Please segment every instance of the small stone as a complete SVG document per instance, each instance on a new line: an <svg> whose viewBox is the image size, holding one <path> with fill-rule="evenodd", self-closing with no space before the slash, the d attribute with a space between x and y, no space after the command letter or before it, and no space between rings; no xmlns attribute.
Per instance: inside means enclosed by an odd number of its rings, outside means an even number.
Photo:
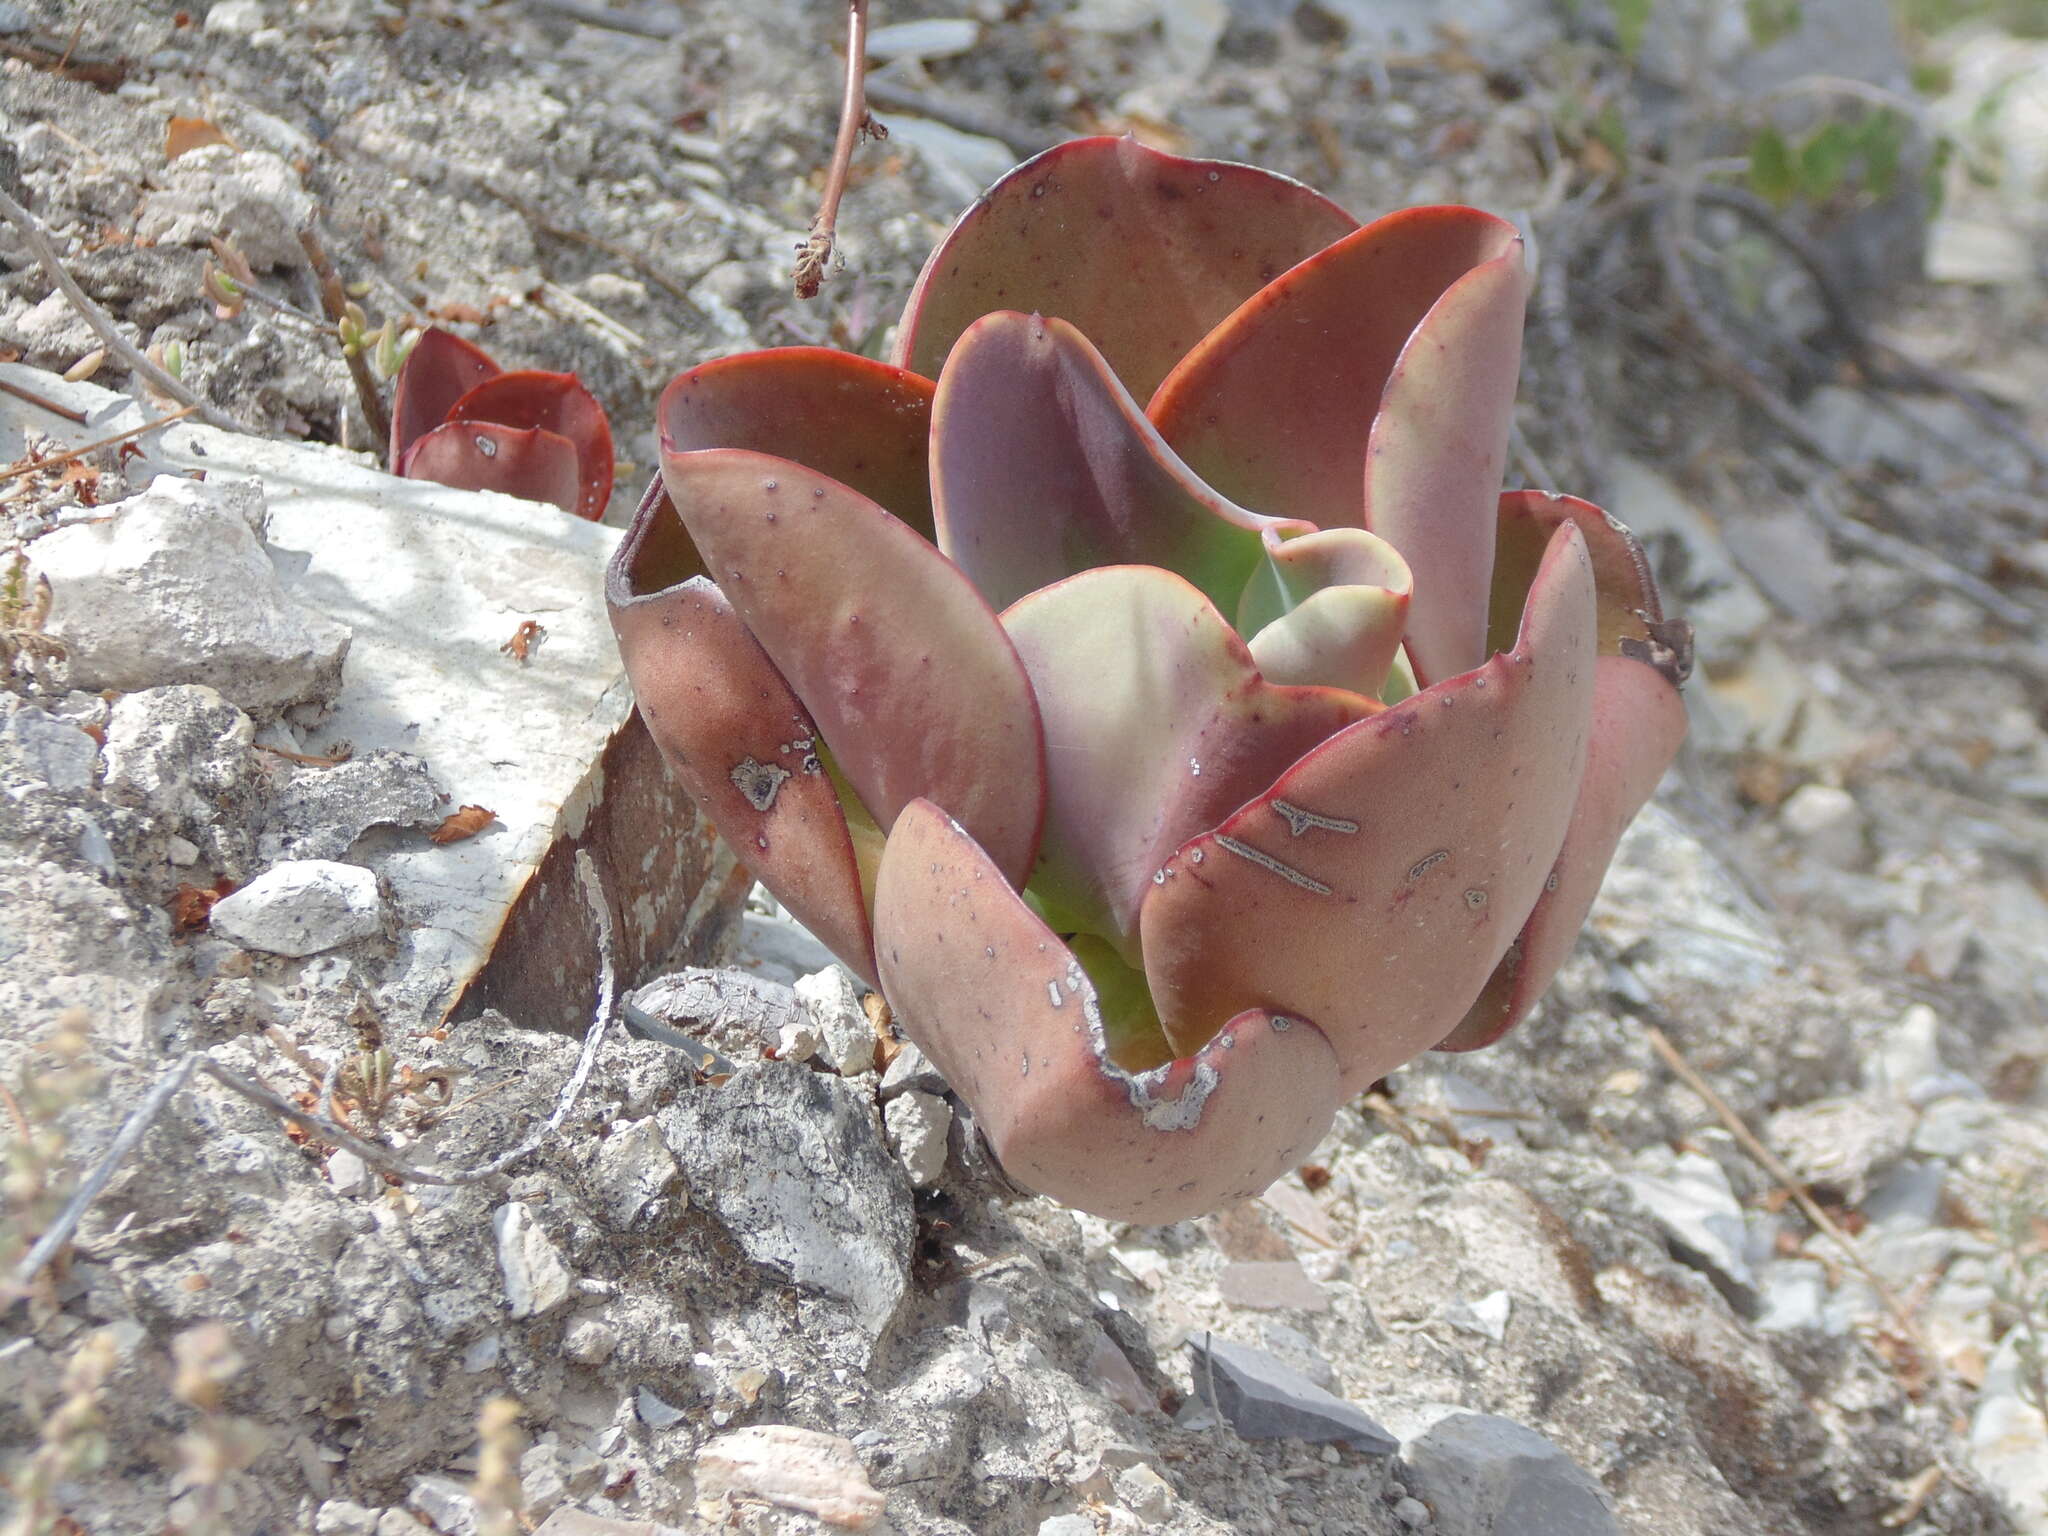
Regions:
<svg viewBox="0 0 2048 1536"><path fill-rule="evenodd" d="M511 1317L516 1320L542 1315L569 1299L573 1279L562 1255L523 1202L509 1201L493 1212L493 1230L497 1240L497 1251Z"/></svg>
<svg viewBox="0 0 2048 1536"><path fill-rule="evenodd" d="M1120 1346L1098 1325L1092 1325L1094 1334L1085 1368L1087 1374L1110 1400L1128 1413L1138 1414L1155 1405L1146 1391L1134 1367Z"/></svg>
<svg viewBox="0 0 2048 1536"><path fill-rule="evenodd" d="M1525 1426L1499 1416L1458 1411L1444 1416L1421 1434L1402 1443L1402 1453L1414 1485L1444 1529L1456 1532L1514 1532L1516 1536L1620 1536L1620 1529L1600 1485L1549 1439Z"/></svg>
<svg viewBox="0 0 2048 1536"><path fill-rule="evenodd" d="M806 1064L817 1055L822 1043L815 1028L807 1021L792 1019L782 1025L777 1037L775 1053L778 1060Z"/></svg>
<svg viewBox="0 0 2048 1536"><path fill-rule="evenodd" d="M462 1483L443 1475L430 1475L415 1479L407 1495L407 1504L427 1520L433 1530L451 1536L476 1536L481 1512L473 1496Z"/></svg>
<svg viewBox="0 0 2048 1536"><path fill-rule="evenodd" d="M1085 1516L1077 1514L1064 1514L1050 1517L1042 1521L1037 1529L1037 1536L1098 1536L1098 1528L1094 1521Z"/></svg>
<svg viewBox="0 0 2048 1536"><path fill-rule="evenodd" d="M268 18L261 0L217 0L207 12L204 24L205 31L225 36L248 36L268 25Z"/></svg>
<svg viewBox="0 0 2048 1536"><path fill-rule="evenodd" d="M664 1430L672 1427L687 1417L686 1411L665 1401L647 1387L640 1387L636 1394L636 1412L641 1421L651 1429Z"/></svg>
<svg viewBox="0 0 2048 1536"><path fill-rule="evenodd" d="M1853 795L1837 787L1814 783L1800 787L1778 808L1778 821L1798 842L1808 855L1836 869L1855 869L1866 861L1865 818Z"/></svg>
<svg viewBox="0 0 2048 1536"><path fill-rule="evenodd" d="M372 1181L371 1167L359 1155L345 1148L339 1148L330 1155L327 1162L327 1172L330 1185L338 1195L360 1195L370 1192Z"/></svg>
<svg viewBox="0 0 2048 1536"><path fill-rule="evenodd" d="M100 745L79 726L31 706L12 708L0 728L0 769L10 781L39 782L59 791L75 791L89 788L97 771Z"/></svg>
<svg viewBox="0 0 2048 1536"><path fill-rule="evenodd" d="M333 766L292 765L272 794L258 842L259 855L267 860L315 858L343 860L364 832L381 825L428 829L441 823L450 807L421 759L409 753L381 749Z"/></svg>
<svg viewBox="0 0 2048 1536"><path fill-rule="evenodd" d="M1820 1185L1840 1195L1844 1203L1853 1207L1862 1203L1872 1177L1892 1167L1908 1149L1916 1118L1910 1106L1888 1095L1872 1094L1863 1096L1822 1099L1778 1111L1768 1121L1765 1138L1804 1185Z"/></svg>
<svg viewBox="0 0 2048 1536"><path fill-rule="evenodd" d="M798 979L794 988L799 1003L819 1037L821 1054L826 1063L841 1076L849 1077L874 1070L876 1039L873 1026L861 1004L859 987L844 969L836 965Z"/></svg>
<svg viewBox="0 0 2048 1536"><path fill-rule="evenodd" d="M1765 1332L1788 1332L1818 1326L1823 1322L1829 1290L1826 1268L1817 1260L1790 1260L1771 1264L1762 1272L1761 1309L1755 1326Z"/></svg>
<svg viewBox="0 0 2048 1536"><path fill-rule="evenodd" d="M1411 1496L1404 1496L1395 1503L1392 1511L1395 1517L1401 1524L1410 1529L1419 1529L1430 1524L1433 1518L1427 1506Z"/></svg>
<svg viewBox="0 0 2048 1536"><path fill-rule="evenodd" d="M1504 1342L1513 1300L1506 1289L1497 1289L1476 1302L1455 1301L1445 1308L1443 1315L1446 1322L1462 1331L1491 1339L1495 1342Z"/></svg>
<svg viewBox="0 0 2048 1536"><path fill-rule="evenodd" d="M1346 1442L1368 1454L1390 1454L1399 1443L1358 1407L1328 1392L1265 1351L1206 1335L1190 1340L1194 1396L1207 1404L1213 1389L1214 1405L1244 1439L1299 1439L1313 1443Z"/></svg>
<svg viewBox="0 0 2048 1536"><path fill-rule="evenodd" d="M681 1171L652 1117L617 1128L601 1143L591 1170L597 1204L614 1230L623 1233L643 1231L679 1214L687 1204L688 1192L682 1181Z"/></svg>
<svg viewBox="0 0 2048 1536"><path fill-rule="evenodd" d="M1133 1513L1152 1523L1164 1522L1171 1514L1175 1500L1173 1487L1149 1464L1140 1463L1123 1470L1116 1475L1114 1483L1118 1498Z"/></svg>
<svg viewBox="0 0 2048 1536"><path fill-rule="evenodd" d="M917 1188L933 1188L943 1180L948 1154L948 1136L953 1116L949 1104L933 1095L914 1088L889 1101L883 1110L888 1140Z"/></svg>
<svg viewBox="0 0 2048 1536"><path fill-rule="evenodd" d="M296 958L316 954L379 933L383 926L384 906L374 873L364 867L321 860L306 860L276 864L248 884L215 904L210 915L210 931L245 948Z"/></svg>
<svg viewBox="0 0 2048 1536"><path fill-rule="evenodd" d="M944 1093L947 1088L944 1078L916 1044L907 1040L901 1042L882 1075L878 1096L883 1103L913 1088L935 1095Z"/></svg>
<svg viewBox="0 0 2048 1536"><path fill-rule="evenodd" d="M1323 1288L1310 1279L1297 1261L1289 1259L1282 1261L1239 1261L1226 1264L1218 1276L1218 1292L1224 1301L1235 1306L1265 1310L1294 1310L1317 1313L1330 1311L1331 1302Z"/></svg>
<svg viewBox="0 0 2048 1536"><path fill-rule="evenodd" d="M346 1500L328 1500L321 1504L314 1516L314 1529L317 1536L375 1536L380 1511Z"/></svg>
<svg viewBox="0 0 2048 1536"><path fill-rule="evenodd" d="M711 1440L698 1454L694 1467L698 1496L714 1505L730 1495L756 1498L778 1506L812 1514L831 1524L863 1530L873 1527L885 1513L885 1498L873 1488L850 1442L842 1437L787 1425L765 1425L738 1429Z"/></svg>
<svg viewBox="0 0 2048 1536"><path fill-rule="evenodd" d="M253 793L251 752L255 729L250 718L213 688L195 685L140 689L117 700L108 713L105 788L110 798L197 826L219 819L240 797Z"/></svg>
<svg viewBox="0 0 2048 1536"><path fill-rule="evenodd" d="M884 1143L872 1107L841 1079L786 1062L757 1062L746 1066L723 1084L690 1090L656 1117L694 1197L731 1233L749 1258L806 1287L840 1299L868 1334L878 1337L904 1299L914 1226L908 1180Z"/></svg>
<svg viewBox="0 0 2048 1536"><path fill-rule="evenodd" d="M564 1332L563 1351L566 1357L580 1364L599 1365L609 1359L616 1349L619 1339L619 1330L600 1318L587 1317L574 1320Z"/></svg>
<svg viewBox="0 0 2048 1536"><path fill-rule="evenodd" d="M980 38L980 23L970 18L929 18L893 23L875 28L868 38L870 58L884 62L901 58L926 60L949 57L970 51Z"/></svg>
<svg viewBox="0 0 2048 1536"><path fill-rule="evenodd" d="M1747 1289L1755 1283L1745 1255L1746 1230L1743 1212L1725 1172L1710 1156L1690 1151L1675 1158L1668 1175L1629 1174L1624 1181L1663 1229L1676 1257L1699 1268L1713 1270L1732 1283Z"/></svg>
<svg viewBox="0 0 2048 1536"><path fill-rule="evenodd" d="M272 707L326 698L336 691L351 635L347 628L289 599L259 539L264 500L259 483L246 480L195 481L164 474L143 492L114 504L101 518L55 530L29 545L28 559L51 584L54 599L48 632L67 647L70 683L78 689L131 691L178 683L206 684L242 708Z"/></svg>
<svg viewBox="0 0 2048 1536"><path fill-rule="evenodd" d="M501 1360L503 1352L503 1339L493 1332L475 1341L464 1352L462 1359L463 1369L470 1374L480 1374L495 1369Z"/></svg>

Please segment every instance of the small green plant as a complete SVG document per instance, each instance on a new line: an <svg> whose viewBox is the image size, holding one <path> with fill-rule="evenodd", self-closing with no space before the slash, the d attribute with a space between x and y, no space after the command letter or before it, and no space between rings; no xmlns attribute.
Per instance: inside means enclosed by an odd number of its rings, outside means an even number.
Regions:
<svg viewBox="0 0 2048 1536"><path fill-rule="evenodd" d="M478 1416L478 1469L470 1491L477 1507L477 1536L519 1536L526 1527L522 1521L525 1497L518 1468L526 1440L519 1426L524 1408L515 1398L500 1396L487 1400Z"/></svg>
<svg viewBox="0 0 2048 1536"><path fill-rule="evenodd" d="M99 1330L82 1343L65 1366L61 1401L43 1418L40 1444L22 1463L11 1469L0 1484L14 1500L14 1509L0 1530L0 1536L56 1536L79 1528L64 1515L58 1503L59 1485L92 1472L103 1464L109 1451L101 1410L101 1392L118 1358L112 1330Z"/></svg>
<svg viewBox="0 0 2048 1536"><path fill-rule="evenodd" d="M174 1397L198 1412L198 1420L178 1441L180 1463L169 1529L177 1536L235 1536L247 1529L246 1512L239 1513L234 1481L251 1465L267 1444L263 1430L252 1421L225 1413L226 1388L246 1363L226 1327L218 1322L208 1322L183 1332L172 1341Z"/></svg>
<svg viewBox="0 0 2048 1536"><path fill-rule="evenodd" d="M0 1103L5 1105L8 1137L0 1167L0 1208L6 1216L0 1223L0 1308L20 1298L10 1277L32 1243L66 1203L73 1182L64 1158L69 1140L60 1122L66 1113L90 1097L99 1082L99 1071L88 1062L89 1036L85 1012L71 1009L60 1017L48 1038L33 1049L12 1087L0 1083Z"/></svg>

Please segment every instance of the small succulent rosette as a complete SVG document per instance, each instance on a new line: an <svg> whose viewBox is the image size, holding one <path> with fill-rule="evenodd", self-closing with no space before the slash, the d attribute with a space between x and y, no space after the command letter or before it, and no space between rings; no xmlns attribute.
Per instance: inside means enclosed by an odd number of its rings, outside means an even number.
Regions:
<svg viewBox="0 0 2048 1536"><path fill-rule="evenodd" d="M605 411L573 373L502 369L483 349L435 326L420 332L400 369L394 391L388 464L392 473L464 489L496 491L554 505L587 520L601 519L610 496L614 473L613 444Z"/></svg>
<svg viewBox="0 0 2048 1536"><path fill-rule="evenodd" d="M1098 137L1060 145L1005 176L949 232L917 280L890 364L802 346L726 357L681 374L661 401L662 469L610 571L610 612L642 713L673 771L781 902L871 983L966 1102L1011 1177L1109 1218L1170 1222L1256 1192L1310 1152L1342 1103L1421 1051L1487 1045L1526 1013L1571 947L1622 831L1672 759L1684 734L1682 625L1666 621L1639 545L1587 502L1501 486L1529 278L1515 229L1467 207L1412 208L1362 227L1322 196L1278 175Z"/></svg>

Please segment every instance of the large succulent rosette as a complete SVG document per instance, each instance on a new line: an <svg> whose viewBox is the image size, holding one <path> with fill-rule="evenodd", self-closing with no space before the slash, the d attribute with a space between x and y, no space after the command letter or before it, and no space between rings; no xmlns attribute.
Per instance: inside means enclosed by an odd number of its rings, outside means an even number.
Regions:
<svg viewBox="0 0 2048 1536"><path fill-rule="evenodd" d="M1526 1013L1571 947L1623 828L1652 790L1685 733L1680 661L1639 546L1619 523L1573 497L1500 489L1529 281L1512 226L1466 207L1412 208L1361 227L1328 200L1281 176L1099 137L1063 144L1010 173L966 213L926 263L887 364L814 347L767 350L710 362L675 379L661 403L662 469L610 571L610 610L642 713L674 772L780 901L871 983L963 1098L1014 1179L1075 1206L1124 1220L1173 1221L1261 1189L1312 1149L1343 1102L1421 1051L1487 1045Z"/></svg>

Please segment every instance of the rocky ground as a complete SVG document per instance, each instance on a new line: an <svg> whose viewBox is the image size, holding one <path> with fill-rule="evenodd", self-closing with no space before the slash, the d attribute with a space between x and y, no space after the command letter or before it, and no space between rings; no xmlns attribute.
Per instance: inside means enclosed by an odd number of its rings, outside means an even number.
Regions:
<svg viewBox="0 0 2048 1536"><path fill-rule="evenodd" d="M1245 1208L1166 1230L1113 1227L1003 1189L914 1049L891 1052L825 955L767 909L737 923L738 969L631 975L638 1011L698 1044L611 1035L555 1132L501 1170L454 1184L407 1181L200 1075L170 1099L54 1267L0 1315L0 1508L7 1531L355 1533L835 1529L1074 1536L1094 1531L2048 1533L2048 1183L2048 672L2041 163L2048 54L1983 25L1900 46L1875 7L1810 2L1794 34L1769 46L1716 29L1721 8L1660 3L1630 68L1601 17L1519 5L882 3L876 99L892 137L864 152L842 224L844 265L811 306L787 293L836 106L837 6L792 1L601 7L436 0L218 0L214 5L0 3L0 189L30 207L88 293L217 409L256 433L362 449L370 439L333 340L273 308L220 318L201 286L209 239L232 237L269 293L315 307L294 232L313 217L370 319L437 319L517 364L577 370L613 415L628 502L652 459L652 401L677 366L745 346L809 340L872 349L945 221L1014 154L1100 127L1297 173L1357 211L1459 198L1525 219L1568 279L1539 287L1514 470L1589 487L1650 540L1672 600L1701 630L1689 752L1625 843L1584 943L1535 1019L1487 1053L1421 1061L1344 1114L1312 1164ZM341 453L263 448L255 481L147 478L222 447L183 424L137 460L113 450L0 480L5 542L94 602L48 616L11 555L0 644L0 1081L9 1089L0 1257L11 1268L127 1114L190 1051L310 1108L337 1087L359 1132L430 1170L486 1166L544 1129L584 1049L558 1022L486 1012L443 1025L451 956L420 944L421 905L455 900L436 856L491 862L493 842L429 843L475 778L458 738L361 738L348 765L326 763L384 621L299 578L306 488L362 499L370 477ZM1827 338L1813 272L1766 243L1740 307L1736 237L1704 220L1720 285L1688 298L1617 203L1656 209L1676 168L1725 156L1745 101L1898 89L1919 62L1925 122L1971 162L1937 214L1908 194L1812 211L1814 242L1869 344ZM99 346L11 229L0 229L0 354L45 393ZM594 588L559 600L529 675L557 688L563 757L609 708ZM496 651L407 679L459 721ZM0 460L83 439L25 407L1 418ZM701 951L733 925L744 884L706 854ZM1744 397L1713 366L1717 325L1782 398ZM231 142L167 157L174 117L210 122ZM552 578L528 560L502 630ZM2016 432L1952 384L2020 406ZM1944 377L1873 361L1889 345Z"/></svg>

